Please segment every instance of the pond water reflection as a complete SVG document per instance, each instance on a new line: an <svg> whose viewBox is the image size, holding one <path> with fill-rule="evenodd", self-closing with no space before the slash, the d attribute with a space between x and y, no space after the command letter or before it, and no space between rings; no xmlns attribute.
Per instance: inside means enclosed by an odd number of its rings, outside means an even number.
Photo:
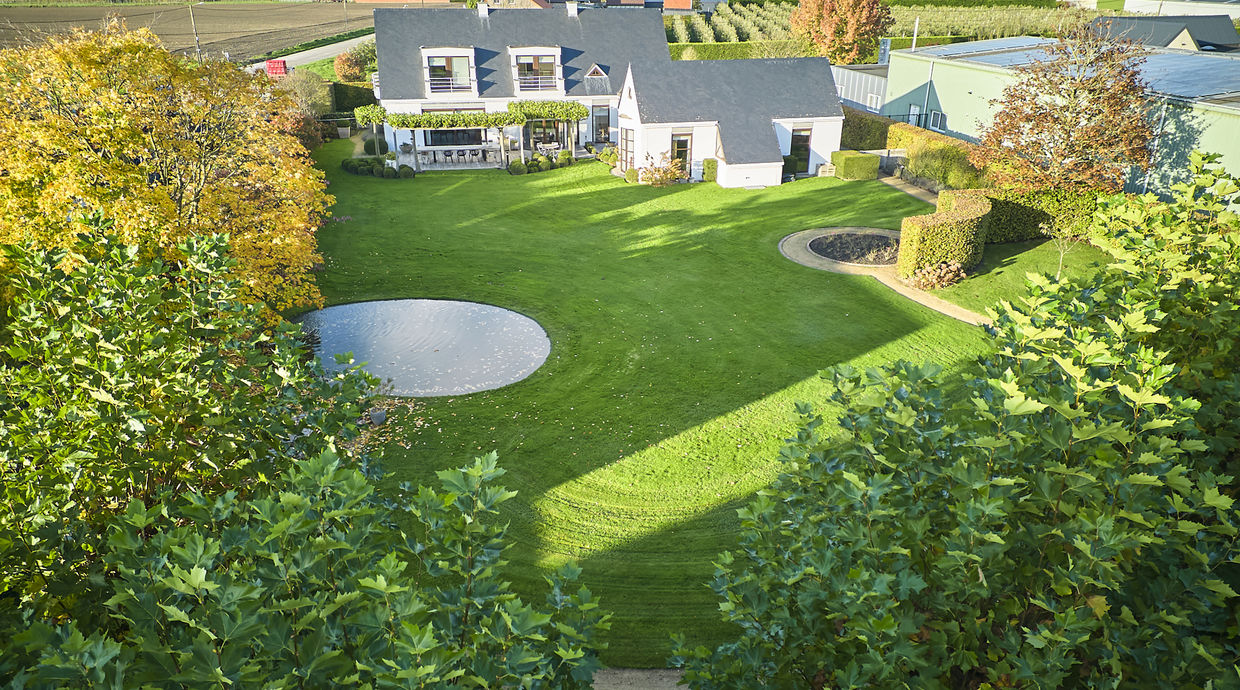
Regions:
<svg viewBox="0 0 1240 690"><path fill-rule="evenodd" d="M544 330L533 320L516 312L485 304L444 300L410 299L364 302L334 306L304 315L297 319L315 344L315 352L330 370L342 368L334 362L334 354L352 352L355 362L365 362L364 370L390 383L395 395L419 397L463 394L497 388L527 378L545 361L550 352L550 342Z"/></svg>

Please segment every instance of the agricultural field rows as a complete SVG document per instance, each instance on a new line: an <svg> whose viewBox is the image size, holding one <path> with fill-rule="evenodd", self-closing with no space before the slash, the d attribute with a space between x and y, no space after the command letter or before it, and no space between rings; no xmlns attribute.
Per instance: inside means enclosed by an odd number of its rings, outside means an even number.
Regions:
<svg viewBox="0 0 1240 690"><path fill-rule="evenodd" d="M919 31L920 35L958 35L991 38L1029 34L1038 35L1053 34L1092 17L1097 13L1077 9L1028 6L977 7L926 6L891 6L890 10L895 21L888 36L912 36L916 22L920 19ZM790 39L790 18L796 4L768 2L763 4L732 5L720 4L709 18L701 14L688 16L674 15L666 19L668 40L677 43L719 43Z"/></svg>

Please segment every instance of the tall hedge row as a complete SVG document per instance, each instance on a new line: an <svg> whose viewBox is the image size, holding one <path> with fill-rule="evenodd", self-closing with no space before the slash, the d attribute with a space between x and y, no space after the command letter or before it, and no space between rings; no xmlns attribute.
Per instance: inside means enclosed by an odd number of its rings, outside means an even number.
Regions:
<svg viewBox="0 0 1240 690"><path fill-rule="evenodd" d="M941 188L954 189L965 189L989 187L984 172L974 167L968 160L969 153L977 148L975 144L906 123L894 122L887 130L886 148L906 149L908 157L907 170L915 176L932 180Z"/></svg>
<svg viewBox="0 0 1240 690"><path fill-rule="evenodd" d="M333 111L351 111L360 106L372 105L376 103L372 84L368 82L332 82Z"/></svg>
<svg viewBox="0 0 1240 690"><path fill-rule="evenodd" d="M840 146L845 149L864 150L886 148L888 139L888 128L893 124L892 120L866 111L844 106L844 119Z"/></svg>
<svg viewBox="0 0 1240 690"><path fill-rule="evenodd" d="M746 41L711 43L683 42L674 42L674 36L669 35L669 52L672 60L748 59L758 57L764 43L786 44L787 40L765 41ZM960 36L918 36L918 46L921 47L970 41L974 37ZM897 50L911 47L912 37L891 37L891 50ZM873 63L877 61L877 52L861 62Z"/></svg>
<svg viewBox="0 0 1240 690"><path fill-rule="evenodd" d="M1009 190L986 190L991 203L991 209L987 225L986 243L1016 242L1051 236L1080 236L1085 234L1097 209L1097 194L1052 189L1028 192Z"/></svg>
<svg viewBox="0 0 1240 690"><path fill-rule="evenodd" d="M902 222L897 272L902 277L908 278L919 268L945 262L957 262L966 270L980 262L986 237L987 217L991 209L991 202L981 190L949 190L939 194L937 211L928 215L906 217Z"/></svg>

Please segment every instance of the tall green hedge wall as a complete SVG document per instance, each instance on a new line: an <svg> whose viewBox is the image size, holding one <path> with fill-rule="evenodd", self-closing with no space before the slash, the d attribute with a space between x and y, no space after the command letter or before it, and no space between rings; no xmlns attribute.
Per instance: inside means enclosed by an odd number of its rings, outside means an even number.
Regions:
<svg viewBox="0 0 1240 690"><path fill-rule="evenodd" d="M332 82L333 111L352 111L357 107L376 104L374 96L373 87L369 82Z"/></svg>
<svg viewBox="0 0 1240 690"><path fill-rule="evenodd" d="M1060 190L1021 191L1009 190L987 190L986 194L992 204L987 224L986 243L998 243L1022 241L1050 236L1084 236L1097 209L1097 193Z"/></svg>
<svg viewBox="0 0 1240 690"><path fill-rule="evenodd" d="M893 120L865 111L843 106L844 118L840 148L858 150L880 149L887 147L888 128L893 124Z"/></svg>
<svg viewBox="0 0 1240 690"><path fill-rule="evenodd" d="M907 217L902 221L897 271L901 277L908 278L919 268L946 262L957 262L966 270L977 264L981 259L986 236L986 224L991 205L989 200L980 190L949 190L939 194L937 210L931 214Z"/></svg>

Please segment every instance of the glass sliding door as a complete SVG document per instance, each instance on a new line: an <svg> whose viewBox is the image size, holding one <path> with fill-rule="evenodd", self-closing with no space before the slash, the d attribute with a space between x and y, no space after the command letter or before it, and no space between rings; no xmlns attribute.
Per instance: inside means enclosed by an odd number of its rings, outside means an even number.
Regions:
<svg viewBox="0 0 1240 690"><path fill-rule="evenodd" d="M594 141L596 143L606 143L610 142L610 106L606 105L596 105L592 107L592 122Z"/></svg>
<svg viewBox="0 0 1240 690"><path fill-rule="evenodd" d="M798 128L792 130L789 158L785 170L785 174L804 174L809 172L811 128Z"/></svg>
<svg viewBox="0 0 1240 690"><path fill-rule="evenodd" d="M671 158L681 161L681 169L684 176L689 176L691 169L692 151L691 153L692 137L691 133L673 133L671 141Z"/></svg>

